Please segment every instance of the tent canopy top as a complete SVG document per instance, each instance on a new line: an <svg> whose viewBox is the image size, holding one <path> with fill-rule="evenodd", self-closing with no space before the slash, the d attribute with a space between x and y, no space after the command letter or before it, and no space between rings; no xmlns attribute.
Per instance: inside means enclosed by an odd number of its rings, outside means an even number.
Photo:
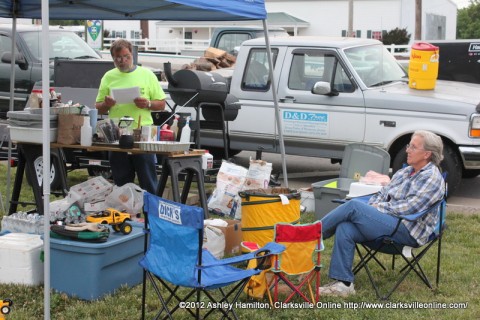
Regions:
<svg viewBox="0 0 480 320"><path fill-rule="evenodd" d="M75 19L122 20L166 20L199 21L254 20L266 20L266 13L264 0L147 0L70 0L49 0L49 13L50 19L71 20ZM29 18L41 18L41 0L5 0L0 2L0 17Z"/></svg>

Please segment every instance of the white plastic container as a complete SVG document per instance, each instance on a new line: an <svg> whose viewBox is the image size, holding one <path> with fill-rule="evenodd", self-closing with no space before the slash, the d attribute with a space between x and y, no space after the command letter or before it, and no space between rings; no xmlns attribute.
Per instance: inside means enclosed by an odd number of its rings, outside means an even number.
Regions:
<svg viewBox="0 0 480 320"><path fill-rule="evenodd" d="M205 150L205 152L202 156L202 169L205 171L213 168L213 155L210 154L208 150Z"/></svg>
<svg viewBox="0 0 480 320"><path fill-rule="evenodd" d="M83 146L91 146L92 144L92 139L93 133L92 128L90 124L90 118L89 116L85 116L84 119L84 123L81 128L81 139L80 144Z"/></svg>
<svg viewBox="0 0 480 320"><path fill-rule="evenodd" d="M5 284L10 283L30 285L38 285L44 282L44 269L43 262L40 260L43 247L43 241L40 235L21 233L9 233L0 237L0 282Z"/></svg>
<svg viewBox="0 0 480 320"><path fill-rule="evenodd" d="M17 142L28 142L42 144L43 140L42 128L18 127L12 126L8 126L11 140ZM49 142L57 142L57 128L50 128L50 135Z"/></svg>

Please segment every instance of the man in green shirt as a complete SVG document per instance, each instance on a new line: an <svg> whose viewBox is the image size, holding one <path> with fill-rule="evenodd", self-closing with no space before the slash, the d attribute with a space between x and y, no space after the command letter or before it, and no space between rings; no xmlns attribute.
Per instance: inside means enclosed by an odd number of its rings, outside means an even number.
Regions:
<svg viewBox="0 0 480 320"><path fill-rule="evenodd" d="M148 69L133 64L132 44L125 39L118 39L111 44L110 51L116 68L106 72L101 81L96 101L96 107L100 114L108 114L111 119L119 119L124 116L131 116L134 120L133 127L153 125L151 111L159 111L165 109L165 94L159 84L157 77ZM157 185L156 164L156 156L152 154L142 154L130 155L124 152L110 152L110 163L115 184L121 186L129 182L133 182L136 173L141 187L151 193L155 193ZM140 87L140 96L134 99L132 103L117 104L111 95L111 89L129 88Z"/></svg>

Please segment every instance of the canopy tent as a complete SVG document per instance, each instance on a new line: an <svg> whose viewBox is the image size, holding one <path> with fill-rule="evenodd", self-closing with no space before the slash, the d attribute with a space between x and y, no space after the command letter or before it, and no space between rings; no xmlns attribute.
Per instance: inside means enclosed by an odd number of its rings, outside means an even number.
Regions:
<svg viewBox="0 0 480 320"><path fill-rule="evenodd" d="M0 17L13 18L42 18L42 50L47 50L48 46L48 20L53 19L61 20L76 19L121 20L165 20L198 21L216 21L263 20L268 58L276 122L278 127L284 182L288 186L283 135L281 127L280 116L276 93L276 86L273 80L273 63L268 36L265 5L264 0L119 0L113 1L109 0L0 0ZM44 319L50 319L50 241L49 234L50 160L49 130L50 128L48 108L43 109L43 185L45 225L44 234L45 260L44 313ZM48 102L49 70L48 52L42 52L42 87L44 95L43 100ZM11 84L11 94L13 100L13 84Z"/></svg>

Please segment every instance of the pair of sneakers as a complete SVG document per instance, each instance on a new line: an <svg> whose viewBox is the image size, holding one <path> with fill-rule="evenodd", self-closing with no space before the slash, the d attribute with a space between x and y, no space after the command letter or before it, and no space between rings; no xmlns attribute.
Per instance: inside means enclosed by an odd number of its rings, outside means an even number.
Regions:
<svg viewBox="0 0 480 320"><path fill-rule="evenodd" d="M347 296L355 294L354 284L352 283L348 286L343 283L344 282L339 281L335 281L323 287L319 287L319 292L320 296L334 296L347 297Z"/></svg>

